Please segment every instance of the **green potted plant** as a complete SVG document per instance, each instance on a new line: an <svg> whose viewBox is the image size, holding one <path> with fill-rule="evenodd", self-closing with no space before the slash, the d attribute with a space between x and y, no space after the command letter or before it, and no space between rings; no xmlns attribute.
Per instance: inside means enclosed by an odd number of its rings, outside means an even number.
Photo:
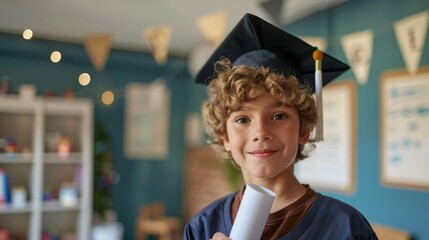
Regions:
<svg viewBox="0 0 429 240"><path fill-rule="evenodd" d="M94 216L96 220L102 222L107 220L106 211L111 210L112 206L111 193L111 189L114 181L113 176L113 168L111 148L111 139L109 134L105 126L100 122L95 123L94 142L94 156L93 179L93 204Z"/></svg>

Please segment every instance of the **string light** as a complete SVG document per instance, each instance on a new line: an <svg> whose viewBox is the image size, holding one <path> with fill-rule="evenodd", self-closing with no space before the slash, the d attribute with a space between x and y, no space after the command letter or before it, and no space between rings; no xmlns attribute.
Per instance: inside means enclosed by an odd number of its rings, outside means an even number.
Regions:
<svg viewBox="0 0 429 240"><path fill-rule="evenodd" d="M113 103L114 99L114 94L110 91L107 91L103 92L103 93L101 97L101 101L102 99L103 104L107 105L111 105Z"/></svg>
<svg viewBox="0 0 429 240"><path fill-rule="evenodd" d="M53 53L52 51L50 58L53 63L58 63L61 59L61 53L58 51L54 51Z"/></svg>
<svg viewBox="0 0 429 240"><path fill-rule="evenodd" d="M23 34L23 38L27 40L30 40L32 38L33 34L32 30L28 29L24 30Z"/></svg>
<svg viewBox="0 0 429 240"><path fill-rule="evenodd" d="M86 86L90 83L91 79L90 75L87 73L82 73L81 75L80 73L79 80L80 85L85 86Z"/></svg>

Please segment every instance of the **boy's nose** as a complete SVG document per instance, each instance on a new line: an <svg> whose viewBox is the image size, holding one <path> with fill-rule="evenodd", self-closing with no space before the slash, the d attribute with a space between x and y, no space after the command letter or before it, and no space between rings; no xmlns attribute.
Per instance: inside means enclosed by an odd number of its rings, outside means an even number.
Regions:
<svg viewBox="0 0 429 240"><path fill-rule="evenodd" d="M271 139L272 137L266 125L266 123L260 123L255 126L255 130L253 136L253 140L254 142L261 141L266 141Z"/></svg>
<svg viewBox="0 0 429 240"><path fill-rule="evenodd" d="M267 136L255 136L253 139L254 142L260 141L264 141L272 139L271 138Z"/></svg>

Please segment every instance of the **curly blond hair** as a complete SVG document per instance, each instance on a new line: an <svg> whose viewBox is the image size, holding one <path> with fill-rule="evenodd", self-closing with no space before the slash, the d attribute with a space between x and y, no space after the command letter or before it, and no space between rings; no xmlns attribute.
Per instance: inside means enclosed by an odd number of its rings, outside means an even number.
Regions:
<svg viewBox="0 0 429 240"><path fill-rule="evenodd" d="M226 134L226 122L231 112L237 110L241 104L255 99L268 92L275 100L293 107L297 110L300 120L300 134L304 131L312 131L317 121L317 113L314 99L312 98L311 89L306 85L301 84L295 76L290 76L286 77L278 72L265 67L233 66L229 59L223 58L216 62L215 67L217 77L210 82L207 88L208 99L203 104L202 109L208 135L211 137L210 143L214 149L218 153L225 159L232 159L231 153L225 150L223 139ZM309 156L304 152L304 145L299 145L295 161L304 159ZM314 148L314 144L308 143L311 147L310 149Z"/></svg>

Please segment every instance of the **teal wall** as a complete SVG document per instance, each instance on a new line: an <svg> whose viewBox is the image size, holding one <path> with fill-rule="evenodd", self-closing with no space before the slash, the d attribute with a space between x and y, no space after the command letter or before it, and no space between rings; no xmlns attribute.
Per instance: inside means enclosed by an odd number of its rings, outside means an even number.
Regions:
<svg viewBox="0 0 429 240"><path fill-rule="evenodd" d="M199 111L200 105L205 96L205 87L192 84L192 79L187 70L185 58L170 56L168 62L162 66L157 65L150 54L113 49L103 71L97 72L91 65L82 45L54 42L37 39L26 41L20 37L7 34L0 34L0 81L3 76L8 76L15 92L21 83L29 83L37 86L38 94L42 94L48 89L52 89L61 95L66 88L72 88L78 97L89 97L95 101L95 118L106 125L113 138L113 156L115 167L121 176L121 182L113 188L113 203L119 219L125 226L124 239L134 239L134 220L138 213L140 205L156 200L166 201L168 215L182 215L185 146L184 137L184 121L187 112ZM404 69L405 65L394 35L393 22L413 14L429 9L429 0L352 0L345 4L305 19L285 28L290 32L297 35L318 36L325 37L329 40L328 53L346 61L345 55L340 45L340 37L350 33L370 29L375 32L372 64L367 85L358 85L358 142L356 191L352 196L329 192L324 193L340 199L356 207L371 221L407 230L418 240L429 240L429 191L387 187L380 183L379 106L379 85L382 73L391 69ZM127 159L123 153L123 136L124 86L130 82L150 82L160 77L164 79L172 91L170 141L169 157L164 161ZM107 107L100 104L99 97L103 89L112 89L117 96L114 105ZM81 72L89 72L92 77L90 85L86 87L79 86L76 79ZM63 60L55 65L49 61L49 55L54 49L63 52ZM429 37L427 38L420 66L429 66ZM348 71L339 80L354 79L352 72Z"/></svg>
<svg viewBox="0 0 429 240"><path fill-rule="evenodd" d="M0 81L7 76L15 94L20 84L32 84L36 86L38 95L44 94L48 90L52 90L61 96L67 88L72 88L77 97L87 97L93 99L95 106L95 119L105 124L112 138L113 144L112 154L116 171L120 174L121 180L113 189L112 200L119 219L125 226L124 239L134 239L134 222L141 205L157 200L165 201L168 215L182 215L183 166L185 150L184 135L184 122L190 91L195 87L187 70L186 59L179 57L170 56L167 63L161 66L155 63L151 54L116 50L112 50L103 71L96 71L92 66L82 45L61 43L37 39L27 41L18 36L0 33ZM127 83L134 82L150 82L158 78L163 78L171 90L171 112L169 142L170 146L168 158L162 161L149 159L143 160L127 159L123 154L124 104L124 89ZM103 105L100 101L101 92L105 90L110 90L114 92L116 98L114 104L110 106ZM84 88L78 84L78 75L83 72L88 72L91 76L91 83ZM55 64L49 60L50 53L55 50L62 52L62 61Z"/></svg>

